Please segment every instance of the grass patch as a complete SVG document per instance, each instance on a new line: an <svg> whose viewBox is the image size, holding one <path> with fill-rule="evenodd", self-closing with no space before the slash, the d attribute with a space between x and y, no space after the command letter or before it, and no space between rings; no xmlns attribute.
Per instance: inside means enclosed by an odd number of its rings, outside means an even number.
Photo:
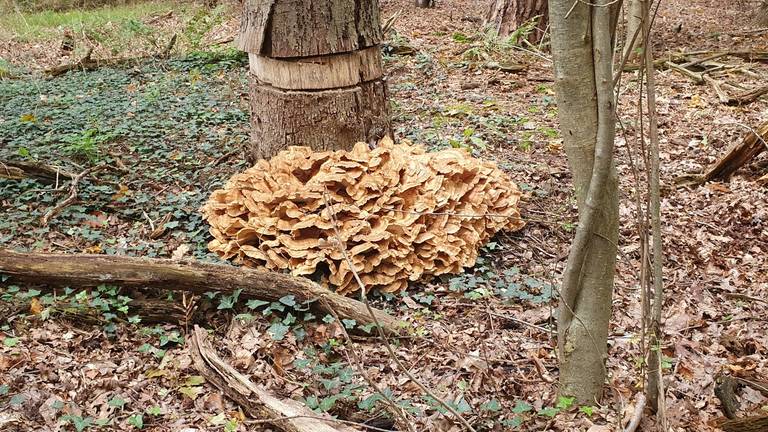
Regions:
<svg viewBox="0 0 768 432"><path fill-rule="evenodd" d="M167 1L158 2L147 2L123 5L104 6L95 9L58 11L51 10L36 12L21 12L17 9L4 10L0 20L0 34L12 35L18 38L27 39L47 39L60 37L63 28L69 28L76 34L96 32L111 24L126 28L131 23L151 14L163 13L173 9L175 13L181 11L178 4Z"/></svg>

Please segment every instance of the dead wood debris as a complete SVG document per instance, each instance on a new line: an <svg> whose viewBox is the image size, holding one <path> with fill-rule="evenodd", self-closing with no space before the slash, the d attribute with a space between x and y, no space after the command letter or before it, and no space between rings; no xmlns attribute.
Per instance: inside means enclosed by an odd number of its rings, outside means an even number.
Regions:
<svg viewBox="0 0 768 432"><path fill-rule="evenodd" d="M224 189L215 191L202 211L214 238L208 248L224 258L250 266L264 266L271 270L289 269L295 275L310 275L328 268L328 281L344 295L360 289L335 242L333 230L337 228L355 267L366 287L391 292L403 291L409 282L428 276L459 272L475 263L480 246L500 230L516 230L524 226L517 208L521 194L515 184L494 163L473 159L465 150L453 149L427 154L423 147L405 143L397 145L388 140L372 151L366 143L358 143L352 151L312 152L308 147L291 147L268 161L262 159L253 167L231 178ZM323 196L326 190L332 211L324 205ZM336 227L331 213L336 214Z"/></svg>
<svg viewBox="0 0 768 432"><path fill-rule="evenodd" d="M352 432L360 429L345 426L337 427L332 427L333 419L321 417L299 402L289 399L280 399L259 387L220 358L207 338L207 332L196 325L190 337L190 352L196 368L203 377L240 406L248 416L269 423L283 431L290 432Z"/></svg>
<svg viewBox="0 0 768 432"><path fill-rule="evenodd" d="M213 291L230 293L241 289L241 298L254 298L272 302L288 295L293 295L298 303L323 299L327 302L312 303L321 311L324 304L330 304L341 317L354 320L363 326L375 323L365 305L358 301L334 293L306 279L282 274L192 261L180 261L104 255L23 253L0 249L0 272L15 279L36 284L66 286L94 286L102 284L117 284L142 288L155 288L165 290L186 291L201 295ZM380 310L374 310L375 319L386 333L398 333L402 328L402 323Z"/></svg>
<svg viewBox="0 0 768 432"><path fill-rule="evenodd" d="M712 180L727 179L738 169L768 148L768 122L764 122L755 129L746 133L742 140L736 143L729 148L725 155L716 162L702 175L686 175L679 177L676 181L678 185L691 185L702 184Z"/></svg>
<svg viewBox="0 0 768 432"><path fill-rule="evenodd" d="M0 161L0 178L4 178L14 180L20 180L26 178L32 178L47 183L56 184L65 180L73 178L75 175L58 167L36 162L10 161Z"/></svg>
<svg viewBox="0 0 768 432"><path fill-rule="evenodd" d="M83 178L100 171L110 169L119 171L118 169L108 165L98 165L89 168L72 177L72 178L69 190L69 195L55 206L47 211L41 218L40 222L42 226L47 226L51 219L60 213L65 208L73 203L77 199L78 193L78 187L79 183Z"/></svg>
<svg viewBox="0 0 768 432"><path fill-rule="evenodd" d="M130 64L138 64L142 62L158 58L163 59L168 58L177 41L178 35L174 34L160 51L152 55L148 55L133 57L117 57L102 59L92 59L93 47L90 47L84 56L76 62L52 67L45 70L44 73L52 77L60 76L67 72L79 70L86 71L96 70L101 67L112 67Z"/></svg>

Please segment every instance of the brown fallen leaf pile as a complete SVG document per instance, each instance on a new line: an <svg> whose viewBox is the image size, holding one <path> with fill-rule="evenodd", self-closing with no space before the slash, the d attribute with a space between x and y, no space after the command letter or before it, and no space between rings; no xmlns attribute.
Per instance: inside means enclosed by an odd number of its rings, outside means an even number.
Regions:
<svg viewBox="0 0 768 432"><path fill-rule="evenodd" d="M314 152L306 147L293 147L281 152L269 161L261 160L253 167L232 177L224 188L214 192L202 210L214 238L208 248L223 257L250 266L263 266L271 270L289 269L294 275L309 275L320 271L341 294L356 292L358 287L336 240L334 221L351 261L367 288L391 292L404 290L410 281L433 275L462 272L462 268L474 265L481 245L501 229L516 230L523 226L517 207L521 194L516 185L493 163L472 158L465 150L453 149L427 154L423 147L404 142L396 145L390 140L385 140L374 150L360 142L350 151Z"/></svg>

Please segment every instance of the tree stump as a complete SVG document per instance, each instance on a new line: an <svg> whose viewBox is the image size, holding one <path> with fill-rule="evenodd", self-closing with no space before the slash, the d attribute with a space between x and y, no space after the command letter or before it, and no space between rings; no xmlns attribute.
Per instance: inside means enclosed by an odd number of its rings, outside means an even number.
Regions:
<svg viewBox="0 0 768 432"><path fill-rule="evenodd" d="M383 38L380 26L377 0L326 0L318 1L248 0L245 5L238 47L249 53L250 71L250 100L252 133L250 145L246 149L246 156L252 162L262 158L268 159L284 148L295 145L309 146L315 150L351 149L356 142L374 143L384 136L391 136L388 101L379 45Z"/></svg>

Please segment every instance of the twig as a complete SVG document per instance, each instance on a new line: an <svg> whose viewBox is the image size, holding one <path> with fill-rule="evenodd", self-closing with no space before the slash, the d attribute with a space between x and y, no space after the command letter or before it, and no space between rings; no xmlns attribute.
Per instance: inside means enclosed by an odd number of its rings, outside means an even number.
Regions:
<svg viewBox="0 0 768 432"><path fill-rule="evenodd" d="M642 416L646 403L646 396L642 393L638 393L635 408L631 420L627 426L624 430L624 432L634 432L637 428L642 418Z"/></svg>
<svg viewBox="0 0 768 432"><path fill-rule="evenodd" d="M499 314L492 311L488 311L488 314L500 318L512 321L532 328L539 330L548 334L552 334L557 333L553 330L531 323L512 317L508 315Z"/></svg>
<svg viewBox="0 0 768 432"><path fill-rule="evenodd" d="M348 255L344 244L339 233L336 219L332 204L328 198L328 193L326 189L323 195L326 207L329 211L330 219L331 217L334 233L339 249L351 271L361 291L361 299L373 321L380 337L389 355L394 362L413 383L450 413L460 423L470 432L477 432L467 420L453 408L439 397L412 374L408 368L401 362L391 346L385 334L373 312L367 298L367 289L365 285L362 281L354 265Z"/></svg>
<svg viewBox="0 0 768 432"><path fill-rule="evenodd" d="M142 213L143 215L147 220L150 226L150 232L154 232L155 230L155 226L152 220L146 212L147 211L142 210Z"/></svg>
<svg viewBox="0 0 768 432"><path fill-rule="evenodd" d="M234 156L240 152L242 150L238 149L229 152L221 156L211 163L212 166L217 166L223 162Z"/></svg>
<svg viewBox="0 0 768 432"><path fill-rule="evenodd" d="M390 30L392 30L397 19L399 18L403 11L403 9L401 8L385 21L383 25L381 26L382 32L383 34L387 34Z"/></svg>
<svg viewBox="0 0 768 432"><path fill-rule="evenodd" d="M368 375L365 370L364 365L357 351L351 338L334 308L323 299L320 300L325 303L327 308L338 323L343 335L349 344L350 350L355 361L355 365L361 375L365 380L383 400L392 412L392 414L399 418L403 426L407 428L410 432L416 432L412 424L409 422L401 408L397 407L394 403L379 387Z"/></svg>
<svg viewBox="0 0 768 432"><path fill-rule="evenodd" d="M76 175L72 180L70 185L69 194L67 198L60 202L43 216L40 221L42 226L47 226L51 218L55 217L59 213L65 208L70 205L76 200L78 192L78 183L85 177L96 172L106 169L115 169L108 165L98 165L89 168Z"/></svg>

